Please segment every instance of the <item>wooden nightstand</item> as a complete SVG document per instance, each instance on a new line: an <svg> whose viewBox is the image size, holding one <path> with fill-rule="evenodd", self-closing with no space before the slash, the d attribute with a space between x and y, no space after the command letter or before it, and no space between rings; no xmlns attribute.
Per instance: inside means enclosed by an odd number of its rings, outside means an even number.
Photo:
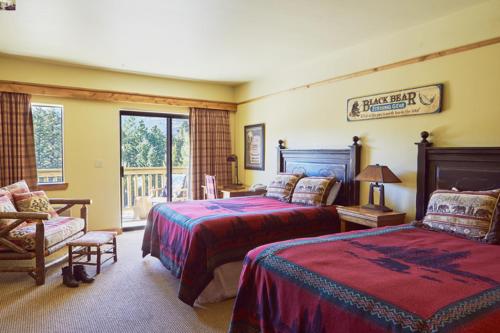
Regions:
<svg viewBox="0 0 500 333"><path fill-rule="evenodd" d="M251 191L250 192L249 187L245 187L241 188L223 188L221 191L223 195L223 198L229 198L238 197L249 196L262 195L266 193L266 190L261 190Z"/></svg>
<svg viewBox="0 0 500 333"><path fill-rule="evenodd" d="M360 208L362 206L338 206L337 209L341 222L341 232L346 231L346 222L348 222L366 226L372 228L387 226L392 226L402 224L405 222L405 213L394 212L382 212L374 210Z"/></svg>

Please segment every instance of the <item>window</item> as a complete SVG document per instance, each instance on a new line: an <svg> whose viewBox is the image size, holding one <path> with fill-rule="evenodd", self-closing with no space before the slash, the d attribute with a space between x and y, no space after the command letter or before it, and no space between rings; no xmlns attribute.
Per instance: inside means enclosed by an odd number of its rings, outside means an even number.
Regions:
<svg viewBox="0 0 500 333"><path fill-rule="evenodd" d="M63 107L58 105L54 105L32 104L32 110L34 129L36 157L38 184L64 183L63 170Z"/></svg>

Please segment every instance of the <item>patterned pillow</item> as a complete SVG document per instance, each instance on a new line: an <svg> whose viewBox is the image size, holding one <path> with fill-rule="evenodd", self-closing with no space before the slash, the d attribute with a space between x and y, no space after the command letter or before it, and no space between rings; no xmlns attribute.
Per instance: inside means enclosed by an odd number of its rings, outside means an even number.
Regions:
<svg viewBox="0 0 500 333"><path fill-rule="evenodd" d="M330 193L331 188L335 183L335 177L306 177L299 180L292 197L292 203L298 203L315 206L324 206Z"/></svg>
<svg viewBox="0 0 500 333"><path fill-rule="evenodd" d="M17 211L10 199L6 196L0 196L0 212L17 212ZM1 219L0 217L0 230L5 227L17 220L14 219Z"/></svg>
<svg viewBox="0 0 500 333"><path fill-rule="evenodd" d="M14 202L13 198L13 194L16 193L26 193L30 191L28 186L25 180L21 180L21 181L15 183L4 187L0 188L0 197L2 196L6 196L13 202Z"/></svg>
<svg viewBox="0 0 500 333"><path fill-rule="evenodd" d="M44 191L34 191L36 192L20 193L14 193L13 195L15 204L17 208L20 212L45 212L50 214L53 218L59 216L55 210L51 205L47 196Z"/></svg>
<svg viewBox="0 0 500 333"><path fill-rule="evenodd" d="M493 243L496 239L497 219L500 194L500 189L488 191L460 191L438 190L433 193L429 201L426 215L422 221L423 225L431 229L459 234L468 238L478 240L485 240Z"/></svg>
<svg viewBox="0 0 500 333"><path fill-rule="evenodd" d="M298 181L302 178L303 174L287 174L283 173L278 175L277 175L273 181L271 181L267 187L267 191L266 195L267 197L276 198L282 201L290 202L292 195L294 189Z"/></svg>

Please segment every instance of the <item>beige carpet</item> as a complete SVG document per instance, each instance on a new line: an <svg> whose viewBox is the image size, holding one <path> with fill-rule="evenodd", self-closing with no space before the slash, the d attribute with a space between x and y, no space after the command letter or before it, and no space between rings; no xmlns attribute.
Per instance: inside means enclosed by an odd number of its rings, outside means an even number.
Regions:
<svg viewBox="0 0 500 333"><path fill-rule="evenodd" d="M93 284L81 284L79 288L71 289L63 286L60 274L61 265L50 268L45 286L36 287L33 279L26 274L18 273L0 273L0 333L48 332L52 333L65 332L173 332L177 333L190 332L227 332L231 314L233 300L210 305L204 308L192 308L178 300L177 295L178 282L161 264L157 259L149 257L142 259L140 249L142 231L126 232L118 237L118 262L114 264L106 263L101 273Z"/></svg>

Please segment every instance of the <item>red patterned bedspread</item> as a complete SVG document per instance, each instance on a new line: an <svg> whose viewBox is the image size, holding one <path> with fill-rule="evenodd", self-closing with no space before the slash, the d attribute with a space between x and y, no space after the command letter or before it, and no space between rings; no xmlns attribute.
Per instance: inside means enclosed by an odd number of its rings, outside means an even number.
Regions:
<svg viewBox="0 0 500 333"><path fill-rule="evenodd" d="M257 196L226 199L193 201L155 205L149 213L142 246L143 256L149 254L160 259L164 266L180 279L179 299L192 306L196 299L213 278L214 269L229 262L242 260L248 251L263 244L294 238L323 235L338 232L340 227L336 207L310 207L281 202L275 199Z"/></svg>
<svg viewBox="0 0 500 333"><path fill-rule="evenodd" d="M343 332L500 332L500 246L476 243L468 240L407 225L282 242L266 245L253 250L246 256L230 329L230 333L264 332L330 333Z"/></svg>

